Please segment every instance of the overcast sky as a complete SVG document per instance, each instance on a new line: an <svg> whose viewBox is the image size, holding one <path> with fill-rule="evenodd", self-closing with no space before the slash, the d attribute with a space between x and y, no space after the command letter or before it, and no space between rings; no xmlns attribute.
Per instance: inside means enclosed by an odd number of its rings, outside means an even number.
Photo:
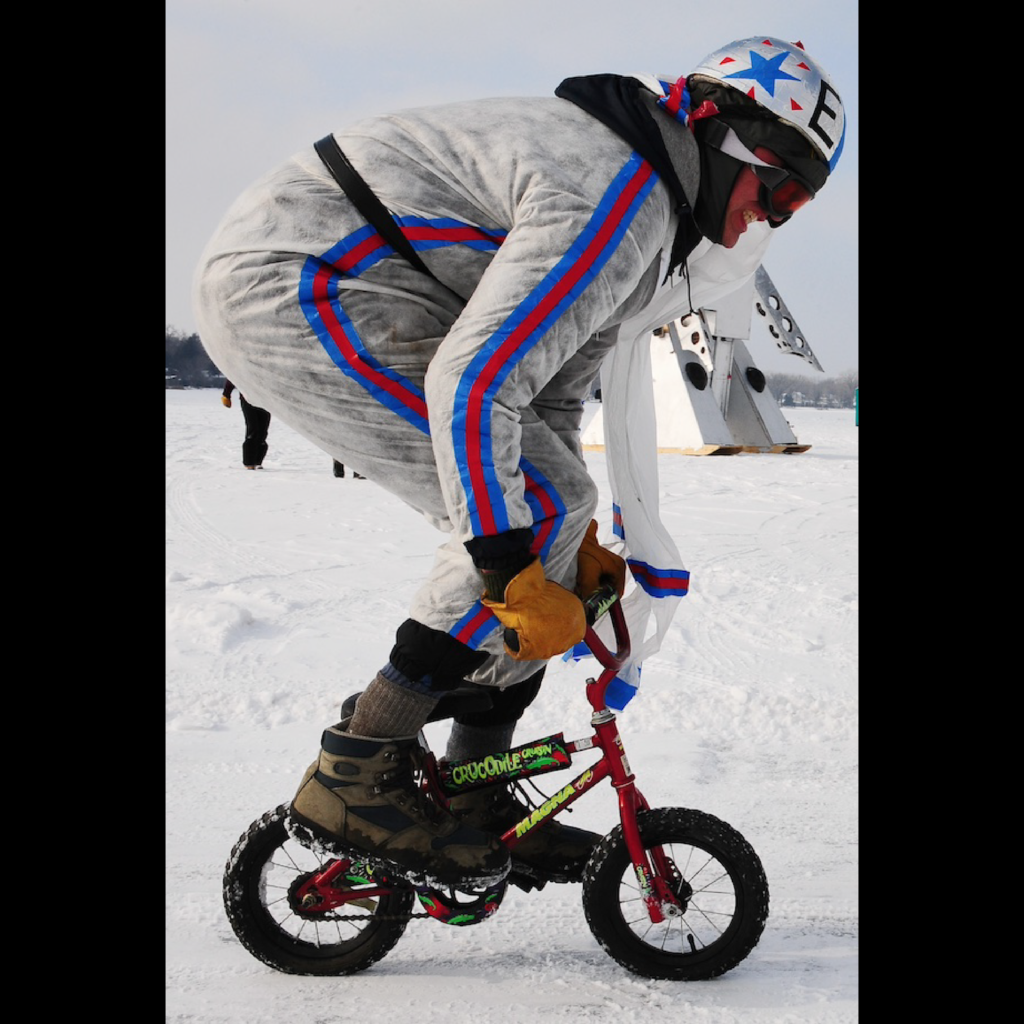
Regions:
<svg viewBox="0 0 1024 1024"><path fill-rule="evenodd" d="M582 74L647 72L677 76L692 70L706 54L735 39L762 34L800 41L828 72L844 101L848 128L843 155L826 189L774 237L763 264L828 376L858 367L858 9L855 0L790 0L628 4L620 0L516 0L510 4L480 0L166 0L166 323L189 334L197 329L190 302L191 277L202 248L230 203L253 179L320 137L372 113L455 100L510 95L550 95L563 78ZM749 350L762 370L816 374L803 360L778 352L763 323L755 318Z"/></svg>

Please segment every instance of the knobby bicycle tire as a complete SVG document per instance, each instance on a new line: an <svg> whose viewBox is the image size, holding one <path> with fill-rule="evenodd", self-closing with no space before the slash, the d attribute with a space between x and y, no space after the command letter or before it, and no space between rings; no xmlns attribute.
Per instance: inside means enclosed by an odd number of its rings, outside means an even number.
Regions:
<svg viewBox="0 0 1024 1024"><path fill-rule="evenodd" d="M660 979L689 981L710 979L722 975L747 957L760 939L769 911L768 884L758 855L742 835L724 821L702 811L680 808L664 808L639 812L638 821L644 850L661 847L677 870L670 885L684 909L682 914L655 925L650 920L626 846L621 825L608 834L593 852L583 877L583 900L586 919L596 940L615 961L635 974Z"/></svg>

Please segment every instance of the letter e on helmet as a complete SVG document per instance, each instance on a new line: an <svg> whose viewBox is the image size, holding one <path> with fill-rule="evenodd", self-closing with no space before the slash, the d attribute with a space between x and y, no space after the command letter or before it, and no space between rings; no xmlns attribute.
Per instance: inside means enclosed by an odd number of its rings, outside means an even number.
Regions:
<svg viewBox="0 0 1024 1024"><path fill-rule="evenodd" d="M798 130L822 156L831 171L835 168L844 145L846 124L843 103L831 80L823 68L804 51L802 43L788 43L774 37L756 36L732 42L704 58L692 74L717 80L721 85L738 90Z"/></svg>

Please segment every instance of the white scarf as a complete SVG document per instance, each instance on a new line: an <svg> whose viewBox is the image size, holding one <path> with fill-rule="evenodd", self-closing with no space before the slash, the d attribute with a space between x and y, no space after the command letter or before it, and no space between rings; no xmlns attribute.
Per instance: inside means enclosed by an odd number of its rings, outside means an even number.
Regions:
<svg viewBox="0 0 1024 1024"><path fill-rule="evenodd" d="M626 593L622 605L631 638L631 657L609 689L608 706L621 710L639 685L642 661L659 650L689 580L679 550L660 519L657 437L650 341L652 331L696 309L709 308L750 281L759 266L772 234L766 223L751 225L732 250L703 240L688 258L689 287L684 275L675 275L661 285L644 311L620 326L618 342L605 357L600 376L605 451L613 504L613 537L601 542L627 560L636 585ZM609 619L598 623L597 634L610 647L615 647ZM565 658L587 655L577 648ZM663 254L662 279L668 256ZM653 615L653 631L647 635Z"/></svg>

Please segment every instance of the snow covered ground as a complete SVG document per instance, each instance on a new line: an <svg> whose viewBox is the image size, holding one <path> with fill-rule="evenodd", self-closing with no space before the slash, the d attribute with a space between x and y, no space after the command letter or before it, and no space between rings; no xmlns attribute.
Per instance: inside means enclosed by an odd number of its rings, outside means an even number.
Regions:
<svg viewBox="0 0 1024 1024"><path fill-rule="evenodd" d="M696 807L725 819L746 836L763 860L771 891L771 911L763 937L749 958L717 981L690 983L652 981L629 974L602 951L586 926L578 886L551 886L528 895L511 886L497 915L471 928L414 920L394 950L371 969L350 977L312 978L282 975L259 963L236 941L221 907L221 875L231 846L252 820L290 797L344 697L364 687L385 660L414 589L431 563L438 534L372 482L333 478L330 459L277 420L272 422L264 471L247 472L241 467L242 415L221 405L218 390L166 391L166 761L166 1021L295 1024L335 1021L392 1024L505 1024L509 1019L630 1024L851 1024L858 1019L858 799L857 576L858 432L852 411L785 410L799 441L813 447L800 455L660 456L662 509L693 577L665 645L645 666L643 686L618 718L633 769L651 805ZM589 735L589 709L581 694L584 665L553 664L540 695L521 721L517 742L563 730L568 739ZM613 790L604 786L579 803L567 822L605 833L616 823ZM601 537L610 531L610 506L602 454L588 453L587 462L602 490ZM441 749L446 727L438 722L426 732Z"/></svg>

